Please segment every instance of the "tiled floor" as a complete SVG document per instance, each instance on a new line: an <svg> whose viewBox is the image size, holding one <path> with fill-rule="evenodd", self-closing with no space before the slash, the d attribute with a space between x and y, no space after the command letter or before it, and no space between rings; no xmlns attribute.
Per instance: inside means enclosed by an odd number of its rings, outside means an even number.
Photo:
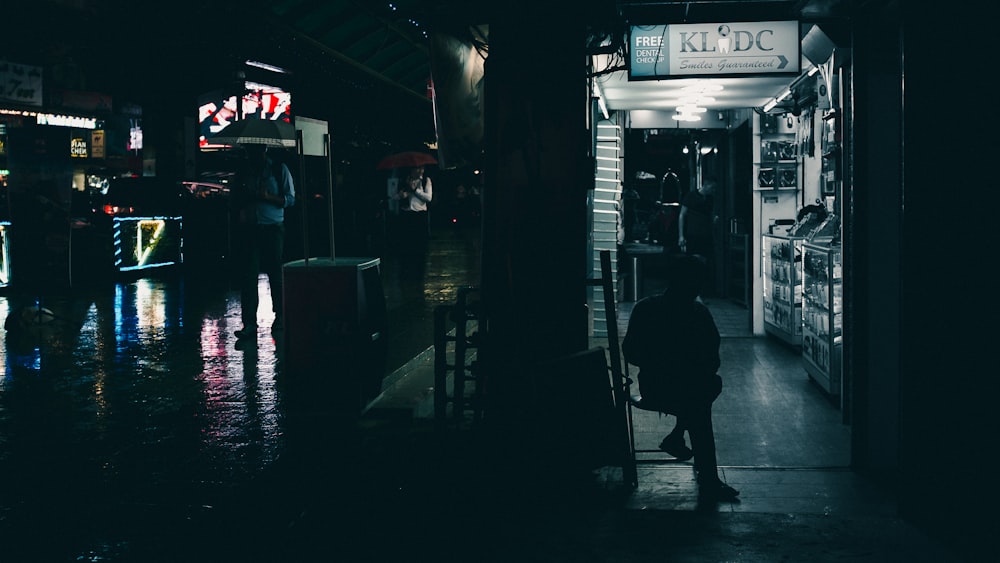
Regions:
<svg viewBox="0 0 1000 563"><path fill-rule="evenodd" d="M788 469L847 468L850 463L850 427L845 424L836 399L824 393L808 376L802 364L799 350L771 337L753 337L750 333L747 309L721 299L711 299L708 303L723 336L721 349L724 390L714 406L713 412L720 465L736 468L779 468ZM432 348L393 374L392 383L376 406L398 406L404 408L415 398L420 402L416 407L419 416L430 416L433 381ZM632 414L635 431L635 444L640 462L652 462L666 457L656 449L659 441L674 424L673 417L635 409ZM618 303L619 337L624 337L632 302ZM608 347L607 339L593 338L590 345ZM634 380L637 368L628 366L630 377ZM633 384L633 393L637 393L637 386Z"/></svg>
<svg viewBox="0 0 1000 563"><path fill-rule="evenodd" d="M725 479L741 490L744 503L732 509L769 512L806 511L817 513L846 512L870 513L874 506L880 514L894 511L894 503L850 471L850 430L834 400L810 380L801 364L798 350L770 337L751 337L747 328L740 334L740 327L749 326L746 309L720 300L708 301L719 325L732 327L722 341L722 375L725 388L714 406L713 415L720 468ZM634 439L640 476L633 504L637 507L653 504L681 509L697 504L690 462L675 463L656 446L674 424L674 417L633 408ZM432 349L397 372L394 385L385 391L375 408L406 408L411 404L416 417L433 417L433 364ZM620 336L624 334L631 302L619 307ZM605 475L611 481L621 477L613 467ZM594 339L593 345L607 347L607 340ZM630 365L630 376L635 377L635 367Z"/></svg>
<svg viewBox="0 0 1000 563"><path fill-rule="evenodd" d="M891 514L896 510L894 500L850 470L850 430L834 398L827 395L808 378L797 349L771 337L753 337L747 308L718 297L707 301L723 337L721 350L724 391L713 407L720 471L726 480L741 491L742 502L723 508L732 511L826 514ZM673 417L635 409L632 414L640 484L627 504L636 509L654 508L686 511L699 505L690 462L676 463L656 447L675 422ZM433 417L433 350L428 351L397 371L376 408L406 408L411 405L417 418ZM625 333L632 302L617 303L619 337ZM620 468L606 468L602 476L609 484L621 479ZM661 286L656 279L647 281L647 295ZM607 339L593 339L591 345L608 347ZM636 367L628 367L634 380Z"/></svg>

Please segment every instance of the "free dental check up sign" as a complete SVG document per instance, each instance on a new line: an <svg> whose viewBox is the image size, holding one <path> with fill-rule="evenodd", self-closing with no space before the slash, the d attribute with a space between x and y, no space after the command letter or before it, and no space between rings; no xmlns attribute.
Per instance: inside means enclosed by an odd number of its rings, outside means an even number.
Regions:
<svg viewBox="0 0 1000 563"><path fill-rule="evenodd" d="M799 23L795 21L771 21L767 22L746 22L658 25L632 25L629 46L629 80L655 79L669 77L722 76L757 74L798 74L800 70L800 50Z"/></svg>

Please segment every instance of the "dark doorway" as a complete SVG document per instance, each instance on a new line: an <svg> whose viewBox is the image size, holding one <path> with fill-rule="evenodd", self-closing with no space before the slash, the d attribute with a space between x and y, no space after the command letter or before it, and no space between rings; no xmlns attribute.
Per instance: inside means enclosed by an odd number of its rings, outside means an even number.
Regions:
<svg viewBox="0 0 1000 563"><path fill-rule="evenodd" d="M732 176L729 181L728 198L725 216L726 220L724 241L727 260L724 261L725 297L747 307L748 311L752 311L749 302L752 285L750 275L750 258L753 254L753 242L749 234L749 226L753 217L752 164L752 134L750 122L746 121L731 132L728 139Z"/></svg>

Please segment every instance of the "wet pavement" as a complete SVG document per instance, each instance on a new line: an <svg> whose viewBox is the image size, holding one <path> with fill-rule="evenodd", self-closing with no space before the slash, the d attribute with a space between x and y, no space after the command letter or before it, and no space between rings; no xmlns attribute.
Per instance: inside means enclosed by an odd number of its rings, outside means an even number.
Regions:
<svg viewBox="0 0 1000 563"><path fill-rule="evenodd" d="M3 369L0 393L0 561L129 560L198 560L240 536L251 542L261 530L226 530L227 522L244 524L245 507L272 506L276 484L255 486L278 470L295 482L311 482L310 468L324 468L323 483L337 473L361 471L362 428L348 415L326 412L319 402L302 411L290 400L282 364L282 333L261 334L255 347L237 341L232 332L240 327L239 298L224 272L164 273L53 295L0 294L0 316L24 318L23 328L9 323L0 353ZM383 257L381 268L388 315L385 369L387 375L433 344L433 308L454 301L457 287L478 283L478 260L473 239L448 231L436 235L425 280L400 280L393 256ZM269 327L273 318L263 278L258 324ZM272 517L286 526L291 515L269 510L260 523ZM345 377L332 365L327 378Z"/></svg>

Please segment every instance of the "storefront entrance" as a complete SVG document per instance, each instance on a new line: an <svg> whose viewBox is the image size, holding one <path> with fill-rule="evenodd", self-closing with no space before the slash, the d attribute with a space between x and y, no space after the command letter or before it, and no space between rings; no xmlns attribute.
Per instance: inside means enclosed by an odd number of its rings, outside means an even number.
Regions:
<svg viewBox="0 0 1000 563"><path fill-rule="evenodd" d="M677 218L688 197L712 181L718 186L710 198L711 246L703 253L711 265L712 281L704 296L723 334L723 364L732 414L766 410L766 423L745 427L729 438L737 444L770 444L766 449L734 447L727 463L784 466L851 466L850 384L843 370L844 267L841 237L842 200L852 185L844 171L844 121L842 69L832 50L822 53L806 49L817 61L803 56L801 72L777 86L749 78L674 80L701 89L702 101L712 99L709 92L750 88L772 88L759 106L702 108L699 120L690 123L677 118L682 108L660 110L650 99L651 83L598 77L594 104L606 104L608 119L595 110L595 125L611 121L619 126L622 146L620 199L622 227L618 255L620 309L625 317L634 301L660 291L672 258L686 252L676 242L683 232ZM790 422L810 427L792 449L780 428ZM817 27L802 26L806 36L822 33ZM623 94L616 88L641 90L643 95ZM650 436L661 431L651 419ZM730 420L723 403L720 418ZM671 99L666 89L658 99ZM655 453L656 443L645 445ZM628 320L621 320L622 335Z"/></svg>

